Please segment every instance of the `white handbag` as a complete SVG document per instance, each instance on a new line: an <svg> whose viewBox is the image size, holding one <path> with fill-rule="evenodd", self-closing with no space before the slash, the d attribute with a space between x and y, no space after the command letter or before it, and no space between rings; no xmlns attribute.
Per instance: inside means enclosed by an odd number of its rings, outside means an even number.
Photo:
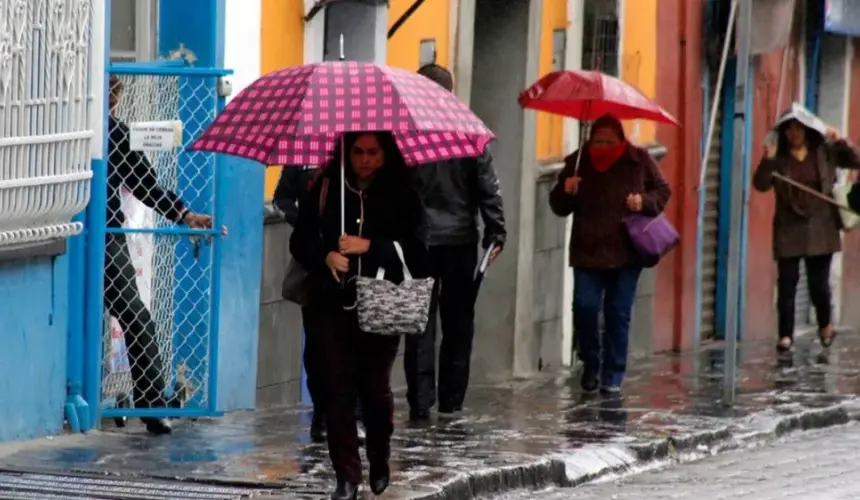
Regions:
<svg viewBox="0 0 860 500"><path fill-rule="evenodd" d="M420 335L424 333L428 322L434 283L434 278L414 279L407 267L400 243L394 242L394 246L402 265L404 279L399 285L384 279L385 269L380 267L375 278L359 276L356 278L358 323L361 330L368 333L393 336L404 335Z"/></svg>
<svg viewBox="0 0 860 500"><path fill-rule="evenodd" d="M839 208L839 214L842 221L843 231L847 232L855 228L860 225L860 216L852 210L843 208ZM854 184L848 182L837 184L833 189L833 196L835 201L841 206L848 207L848 196Z"/></svg>

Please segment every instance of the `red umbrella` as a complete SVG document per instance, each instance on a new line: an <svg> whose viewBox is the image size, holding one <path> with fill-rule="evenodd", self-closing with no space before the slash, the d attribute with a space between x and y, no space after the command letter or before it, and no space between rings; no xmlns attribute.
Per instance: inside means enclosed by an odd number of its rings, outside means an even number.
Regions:
<svg viewBox="0 0 860 500"><path fill-rule="evenodd" d="M257 80L234 98L206 131L192 144L191 149L236 155L266 164L301 165L323 165L329 160L336 140L346 132L391 132L408 164L414 165L448 159L480 156L494 135L471 111L452 94L434 82L417 73L370 63L347 61L312 64L289 68L271 73Z"/></svg>
<svg viewBox="0 0 860 500"><path fill-rule="evenodd" d="M519 102L522 107L569 117L585 121L593 121L605 114L609 114L621 120L643 119L676 125L680 124L671 114L645 96L641 91L617 78L595 71L556 71L543 77L520 94Z"/></svg>

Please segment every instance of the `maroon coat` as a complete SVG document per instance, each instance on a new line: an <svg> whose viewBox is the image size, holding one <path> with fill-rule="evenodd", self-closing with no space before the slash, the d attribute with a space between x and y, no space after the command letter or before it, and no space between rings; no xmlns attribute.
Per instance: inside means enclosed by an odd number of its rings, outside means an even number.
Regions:
<svg viewBox="0 0 860 500"><path fill-rule="evenodd" d="M642 213L646 215L657 215L663 211L671 195L671 189L654 160L646 149L631 144L617 162L604 172L599 172L591 165L587 155L583 155L579 168L580 185L576 195L570 195L564 192L564 181L574 174L577 152L567 157L557 182L550 194L550 207L556 215L565 217L573 213L574 219L569 248L569 262L571 266L600 269L614 269L633 264L632 251L623 221L631 213L625 204L628 194L640 194L643 199Z"/></svg>
<svg viewBox="0 0 860 500"><path fill-rule="evenodd" d="M776 202L773 221L773 255L775 259L832 254L841 251L841 220L837 208L774 178L772 174L777 172L792 179L790 158L785 155L779 155L774 158L762 158L753 176L753 187L761 193L774 188ZM828 197L832 197L837 178L837 168L860 169L860 157L856 148L842 139L831 144L824 144L809 151L809 158L817 173L817 182L812 187Z"/></svg>

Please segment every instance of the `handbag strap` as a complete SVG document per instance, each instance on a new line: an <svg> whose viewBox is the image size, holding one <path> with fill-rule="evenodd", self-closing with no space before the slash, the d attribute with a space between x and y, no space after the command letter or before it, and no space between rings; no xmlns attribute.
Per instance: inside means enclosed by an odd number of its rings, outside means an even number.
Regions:
<svg viewBox="0 0 860 500"><path fill-rule="evenodd" d="M404 255L402 249L401 245L396 241L394 241L393 244L396 252L401 262L404 280L412 280L413 278L406 264ZM376 279L380 280L384 279L385 274L385 270L383 266L380 266L377 272Z"/></svg>

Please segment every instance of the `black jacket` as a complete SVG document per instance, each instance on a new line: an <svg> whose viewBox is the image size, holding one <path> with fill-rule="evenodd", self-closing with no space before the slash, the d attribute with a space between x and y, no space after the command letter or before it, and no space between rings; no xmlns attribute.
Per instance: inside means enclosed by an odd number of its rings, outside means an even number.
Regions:
<svg viewBox="0 0 860 500"><path fill-rule="evenodd" d="M403 280L402 265L392 242L397 241L402 247L408 269L415 279L429 276L428 254L424 238L424 218L420 201L409 185L409 174L405 168L397 169L384 166L365 191L354 189L355 183L347 177L348 186L345 195L346 233L371 240L369 251L360 258L361 276L375 276L379 267L385 267L385 279L398 283ZM321 175L329 180L322 217L318 216L320 195L324 184L321 177L315 182L304 203L300 203L296 224L290 240L290 253L301 265L312 273L311 301L330 304L338 302L354 304L354 278L360 265L358 256L350 257L350 269L344 281L349 284L344 290L333 278L325 262L328 252L338 251L341 228L340 194L341 190L340 166L327 168Z"/></svg>
<svg viewBox="0 0 860 500"><path fill-rule="evenodd" d="M107 169L108 173L107 200L107 227L121 227L125 220L122 209L121 187L124 185L140 201L171 221L178 222L185 207L176 194L160 186L155 172L146 156L140 152L131 150L128 126L110 116L109 121L108 155Z"/></svg>
<svg viewBox="0 0 860 500"><path fill-rule="evenodd" d="M425 208L427 220L427 242L429 246L450 245L461 245L477 243L479 239L477 216L479 211L484 223L483 247L487 248L491 243L504 244L506 237L506 233L502 199L498 179L492 164L492 157L488 148L482 157L478 158L445 161L413 167L415 186Z"/></svg>
<svg viewBox="0 0 860 500"><path fill-rule="evenodd" d="M283 167L278 183L274 192L272 203L274 207L281 213L288 224L295 227L299 211L298 207L300 203L304 201L313 182L320 170L320 168L304 166L288 166Z"/></svg>

